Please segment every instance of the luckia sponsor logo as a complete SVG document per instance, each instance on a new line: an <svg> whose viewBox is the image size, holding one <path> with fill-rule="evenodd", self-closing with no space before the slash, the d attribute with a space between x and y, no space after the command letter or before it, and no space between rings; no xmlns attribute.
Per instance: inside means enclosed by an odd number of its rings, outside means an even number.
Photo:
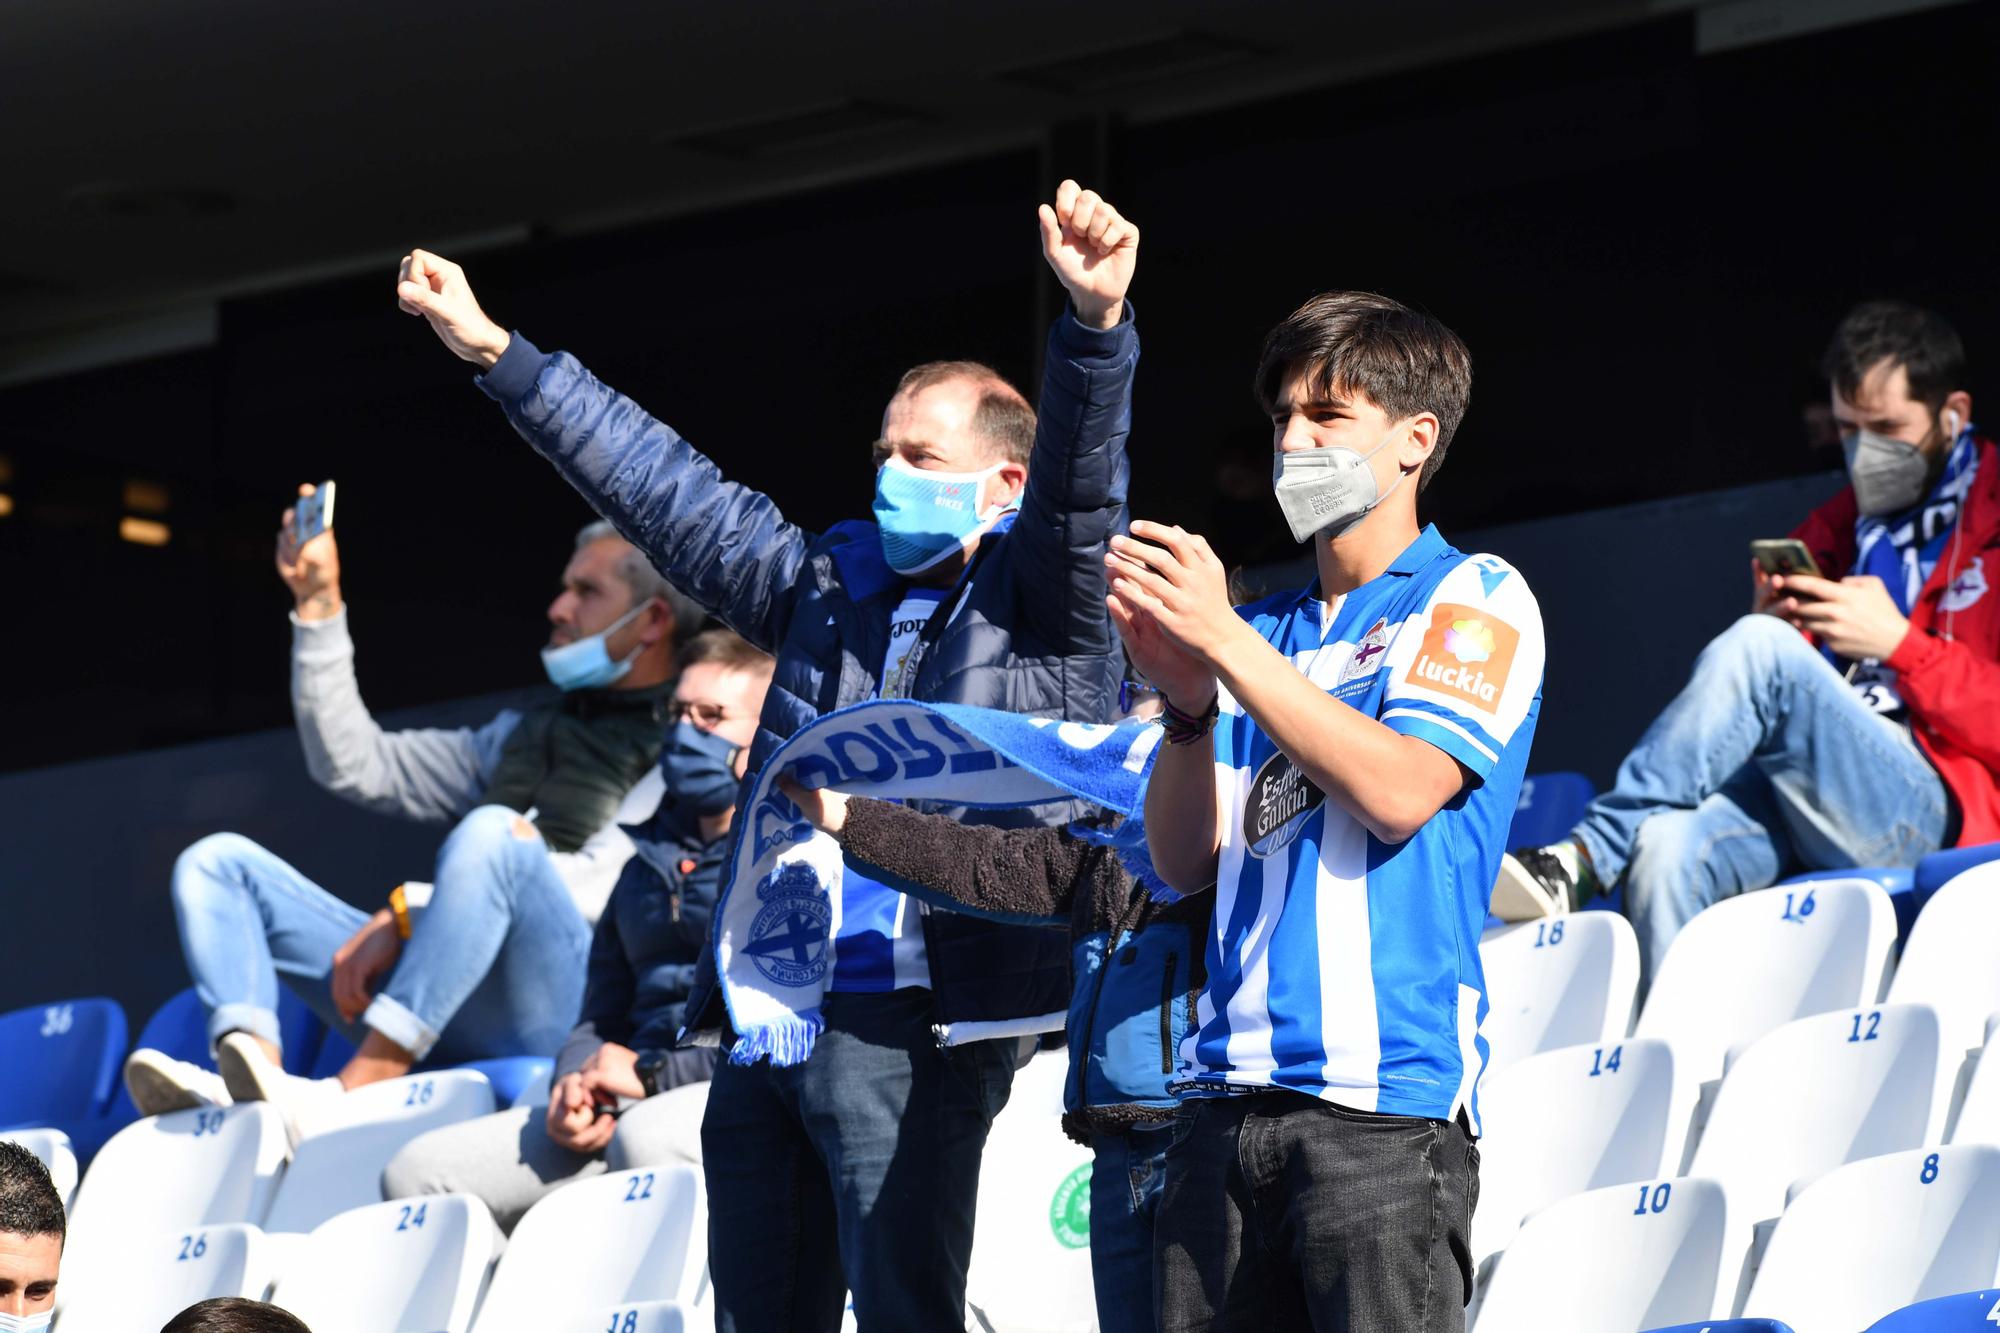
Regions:
<svg viewBox="0 0 2000 1333"><path fill-rule="evenodd" d="M1499 685L1488 680L1484 671L1478 668L1493 657L1497 642L1493 630L1476 617L1453 620L1443 634L1443 650L1457 661L1455 666L1436 659L1428 652L1421 653L1412 673L1416 678L1474 697L1490 706L1499 695Z"/></svg>

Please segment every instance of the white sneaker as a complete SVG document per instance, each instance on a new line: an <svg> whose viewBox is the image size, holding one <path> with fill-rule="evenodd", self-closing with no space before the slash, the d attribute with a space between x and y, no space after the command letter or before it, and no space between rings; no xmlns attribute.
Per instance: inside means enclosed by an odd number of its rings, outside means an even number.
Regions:
<svg viewBox="0 0 2000 1333"><path fill-rule="evenodd" d="M294 1147L314 1130L313 1121L346 1093L342 1083L334 1077L315 1079L289 1074L267 1056L260 1044L246 1033L228 1033L218 1045L217 1061L223 1083L237 1101L266 1101L281 1113Z"/></svg>
<svg viewBox="0 0 2000 1333"><path fill-rule="evenodd" d="M221 1076L194 1063L173 1058L156 1049L142 1048L130 1054L124 1066L124 1081L132 1101L142 1115L154 1115L176 1110L231 1105L233 1100Z"/></svg>

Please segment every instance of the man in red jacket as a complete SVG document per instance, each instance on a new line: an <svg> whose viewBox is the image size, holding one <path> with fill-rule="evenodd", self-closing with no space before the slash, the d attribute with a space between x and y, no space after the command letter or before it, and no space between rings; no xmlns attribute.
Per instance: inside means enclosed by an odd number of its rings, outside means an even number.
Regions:
<svg viewBox="0 0 2000 1333"><path fill-rule="evenodd" d="M2000 595L1988 595L2000 575L2000 462L1994 444L1974 433L1959 335L1937 314L1896 301L1861 304L1842 321L1823 360L1852 483L1796 529L1824 576L1766 576L1753 565L1754 610L1709 644L1698 659L1688 685L1656 720L1566 840L1504 858L1500 889L1568 911L1622 881L1648 979L1676 933L1697 912L1721 898L1770 885L1791 867L1905 866L1942 847L2000 840Z"/></svg>

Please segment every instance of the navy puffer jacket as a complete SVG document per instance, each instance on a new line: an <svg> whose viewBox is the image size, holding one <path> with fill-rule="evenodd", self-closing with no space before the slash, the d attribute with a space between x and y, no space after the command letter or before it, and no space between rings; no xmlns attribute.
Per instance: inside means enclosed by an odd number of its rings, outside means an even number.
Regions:
<svg viewBox="0 0 2000 1333"><path fill-rule="evenodd" d="M781 741L824 713L876 696L893 611L908 584L887 566L873 521L845 522L816 535L787 522L769 497L732 482L676 432L603 383L568 354L545 355L516 333L500 362L477 383L504 408L514 428L679 589L778 662L749 761L752 775ZM1131 386L1140 348L1128 303L1123 321L1111 330L1089 329L1066 311L1049 334L1034 454L1018 517L1009 530L987 536L970 590L955 591L951 622L923 661L911 697L1080 721L1107 721L1114 713L1121 660L1105 608L1104 543L1125 526ZM941 1033L954 1042L980 1037L985 1024L1062 1014L1069 996L1067 946L1061 933L941 913L925 917L926 942ZM687 1009L690 1028L711 1029L723 1023L710 948ZM960 812L969 820L995 824L1061 823L1078 813L1066 804L1022 810Z"/></svg>

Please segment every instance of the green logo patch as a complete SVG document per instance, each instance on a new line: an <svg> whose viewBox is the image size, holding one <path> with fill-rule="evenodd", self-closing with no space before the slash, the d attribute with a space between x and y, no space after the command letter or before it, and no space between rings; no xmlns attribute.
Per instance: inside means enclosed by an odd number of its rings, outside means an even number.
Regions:
<svg viewBox="0 0 2000 1333"><path fill-rule="evenodd" d="M1050 1223L1054 1237L1061 1246L1074 1249L1087 1248L1089 1243L1091 1163L1079 1166L1063 1179L1054 1194L1050 1209Z"/></svg>

